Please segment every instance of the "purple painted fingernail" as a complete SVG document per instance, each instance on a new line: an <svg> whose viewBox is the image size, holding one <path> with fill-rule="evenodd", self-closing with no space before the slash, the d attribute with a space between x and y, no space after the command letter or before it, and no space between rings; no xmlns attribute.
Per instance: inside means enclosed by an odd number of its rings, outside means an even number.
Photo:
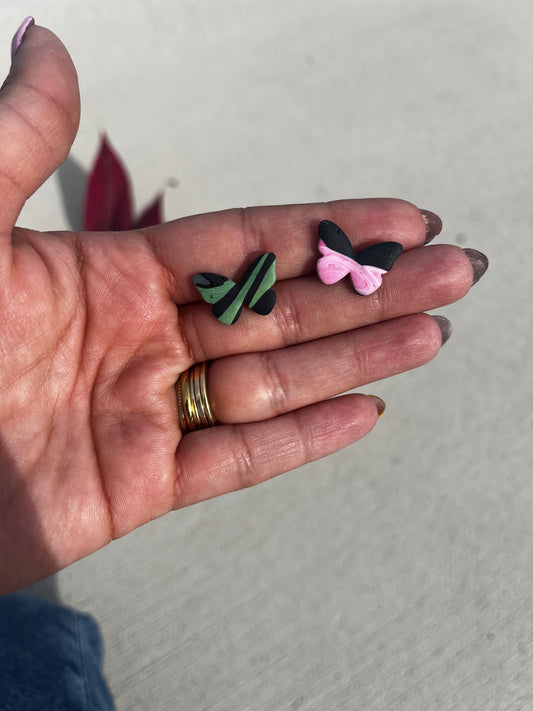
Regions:
<svg viewBox="0 0 533 711"><path fill-rule="evenodd" d="M435 320L439 327L441 332L441 347L448 341L452 333L452 326L450 321L446 318L442 316L438 315L434 315L431 317Z"/></svg>
<svg viewBox="0 0 533 711"><path fill-rule="evenodd" d="M463 250L468 257L472 265L473 273L473 279L472 286L476 284L485 273L487 271L489 264L488 258L482 252L469 248Z"/></svg>
<svg viewBox="0 0 533 711"><path fill-rule="evenodd" d="M28 15L22 23L16 32L12 40L11 47L11 62L14 58L24 39L27 29L31 26L35 24L34 18Z"/></svg>
<svg viewBox="0 0 533 711"><path fill-rule="evenodd" d="M430 211L421 209L420 212L423 218L426 225L426 236L424 244L428 244L430 242L441 232L442 228L442 221L440 217L434 213Z"/></svg>
<svg viewBox="0 0 533 711"><path fill-rule="evenodd" d="M367 397L373 401L376 407L378 414L378 419L381 417L384 412L386 408L386 404L385 403L380 397L373 395L368 395Z"/></svg>

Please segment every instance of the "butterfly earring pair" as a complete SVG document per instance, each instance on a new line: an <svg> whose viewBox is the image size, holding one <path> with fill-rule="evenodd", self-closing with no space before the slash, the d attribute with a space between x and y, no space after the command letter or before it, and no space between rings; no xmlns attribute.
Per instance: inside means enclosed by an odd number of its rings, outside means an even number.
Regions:
<svg viewBox="0 0 533 711"><path fill-rule="evenodd" d="M389 241L373 245L356 253L344 232L333 222L325 220L320 223L318 248L322 256L317 263L317 272L320 279L324 284L334 284L349 274L355 291L364 296L372 294L381 286L383 277L391 268L403 249L401 244ZM266 253L255 259L246 270L240 282L236 283L221 275L210 273L196 274L193 278L194 285L207 303L213 304L212 312L218 320L227 325L233 324L238 320L244 304L260 315L268 315L274 307L276 300L276 294L273 289L276 278L275 272L276 258L273 253Z"/></svg>

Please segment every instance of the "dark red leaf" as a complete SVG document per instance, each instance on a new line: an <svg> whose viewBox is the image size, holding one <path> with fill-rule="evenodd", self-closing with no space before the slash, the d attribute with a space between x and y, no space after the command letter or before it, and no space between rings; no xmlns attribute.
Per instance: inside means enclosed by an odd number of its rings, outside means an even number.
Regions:
<svg viewBox="0 0 533 711"><path fill-rule="evenodd" d="M163 220L162 213L162 206L163 194L159 193L152 203L147 207L135 223L133 228L136 229L160 224Z"/></svg>
<svg viewBox="0 0 533 711"><path fill-rule="evenodd" d="M130 183L127 172L120 159L109 143L107 137L103 134L99 153L89 177L85 199L84 214L84 230L126 230L132 228L132 212Z"/></svg>

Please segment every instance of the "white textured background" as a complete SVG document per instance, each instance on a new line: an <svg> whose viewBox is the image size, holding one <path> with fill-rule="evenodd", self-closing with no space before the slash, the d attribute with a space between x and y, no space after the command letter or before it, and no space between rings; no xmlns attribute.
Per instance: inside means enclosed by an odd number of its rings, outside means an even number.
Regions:
<svg viewBox="0 0 533 711"><path fill-rule="evenodd" d="M438 213L445 223L440 240L480 249L492 260L490 270L464 301L441 312L453 321L454 335L432 365L370 388L387 401L387 411L370 437L339 454L256 488L168 515L60 573L42 587L66 603L97 616L106 642L106 673L120 711L183 709L187 711L359 710L364 711L533 710L533 509L532 381L533 99L533 6L530 0L330 0L321 4L302 0L176 0L83 1L41 0L33 6L15 1L0 7L0 32L7 74L10 36L27 13L55 31L70 49L80 75L83 116L69 171L54 177L27 205L19 224L42 228L68 228L60 187L79 195L79 177L72 164L88 169L96 153L100 131L105 130L131 169L139 208L166 186L165 218L235 206L369 196L398 196Z"/></svg>

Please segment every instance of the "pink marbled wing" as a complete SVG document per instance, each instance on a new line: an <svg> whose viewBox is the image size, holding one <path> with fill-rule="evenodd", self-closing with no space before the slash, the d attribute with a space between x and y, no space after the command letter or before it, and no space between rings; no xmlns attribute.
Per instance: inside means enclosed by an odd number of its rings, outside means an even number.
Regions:
<svg viewBox="0 0 533 711"><path fill-rule="evenodd" d="M321 281L326 284L334 284L349 274L354 288L358 293L364 296L370 295L380 287L382 283L382 275L387 273L387 270L373 266L363 265L347 256L327 247L323 240L319 239L318 246L320 251L323 256L317 261L317 272Z"/></svg>

